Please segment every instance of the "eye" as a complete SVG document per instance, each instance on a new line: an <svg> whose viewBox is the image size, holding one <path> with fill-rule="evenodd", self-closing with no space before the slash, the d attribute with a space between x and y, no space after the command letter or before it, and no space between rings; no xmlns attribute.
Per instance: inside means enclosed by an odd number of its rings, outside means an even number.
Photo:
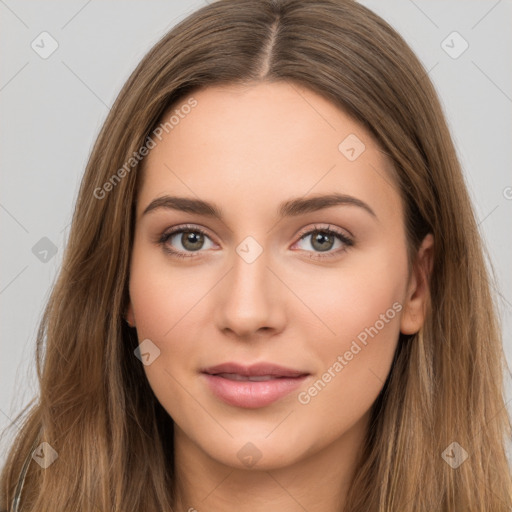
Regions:
<svg viewBox="0 0 512 512"><path fill-rule="evenodd" d="M193 252L200 252L200 249L204 248L205 238L211 241L211 240L204 230L196 226L184 225L186 226L179 226L170 231L166 232L159 238L158 243L162 245L163 249L174 256L185 258L194 256ZM172 246L177 243L178 245L178 250L172 248ZM207 249L212 247L206 247Z"/></svg>
<svg viewBox="0 0 512 512"><path fill-rule="evenodd" d="M176 227L169 231L163 233L157 241L167 253L180 258L195 257L194 253L201 252L201 249L208 249L213 246L205 246L205 239L209 240L212 245L211 238L207 235L206 231L197 226L186 225ZM296 245L310 237L311 239L309 244L314 250L315 254L309 257L319 259L333 257L341 253L354 244L353 240L347 235L342 232L329 226L325 227L319 227L315 225L314 228L300 234L300 238ZM339 245L338 250L330 251L335 245L337 240ZM308 249L303 249L309 252Z"/></svg>
<svg viewBox="0 0 512 512"><path fill-rule="evenodd" d="M310 230L300 235L300 239L297 244L304 240L310 238L309 246L320 252L318 253L309 257L319 259L333 257L345 251L349 247L353 246L354 242L350 237L339 230L330 227L330 225L326 227L318 227L315 225L313 230ZM332 251L331 250L335 245L337 240L339 244L338 250Z"/></svg>

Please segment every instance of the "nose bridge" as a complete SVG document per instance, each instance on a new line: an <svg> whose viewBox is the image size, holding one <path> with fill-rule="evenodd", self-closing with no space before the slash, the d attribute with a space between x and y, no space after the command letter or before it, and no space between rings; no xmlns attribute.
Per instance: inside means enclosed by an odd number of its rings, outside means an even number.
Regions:
<svg viewBox="0 0 512 512"><path fill-rule="evenodd" d="M267 267L269 263L269 253L260 246L254 244L258 242L244 241L238 245L235 251L236 255L233 257L232 286L236 288L238 294L252 296L261 294L266 295L265 290L268 286L268 271Z"/></svg>
<svg viewBox="0 0 512 512"><path fill-rule="evenodd" d="M267 267L270 263L271 257L269 250L263 247L263 243L258 242L254 236L246 236L235 248L235 253L232 260L233 267L230 285L232 292L238 296L238 300L247 300L251 301L264 299L268 299L269 285L269 271Z"/></svg>

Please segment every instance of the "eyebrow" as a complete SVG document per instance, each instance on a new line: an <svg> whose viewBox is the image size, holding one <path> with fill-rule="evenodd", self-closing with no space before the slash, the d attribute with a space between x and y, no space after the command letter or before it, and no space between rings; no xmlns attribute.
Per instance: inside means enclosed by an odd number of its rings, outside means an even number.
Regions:
<svg viewBox="0 0 512 512"><path fill-rule="evenodd" d="M361 200L352 196L338 193L323 195L305 198L301 197L288 200L280 204L277 210L279 217L297 216L308 213L317 211L334 206L345 205L360 207L377 219L377 216L371 207ZM141 217L152 211L160 209L168 209L190 213L210 217L215 217L221 220L223 219L222 209L213 203L199 199L193 198L164 195L153 200L144 210Z"/></svg>

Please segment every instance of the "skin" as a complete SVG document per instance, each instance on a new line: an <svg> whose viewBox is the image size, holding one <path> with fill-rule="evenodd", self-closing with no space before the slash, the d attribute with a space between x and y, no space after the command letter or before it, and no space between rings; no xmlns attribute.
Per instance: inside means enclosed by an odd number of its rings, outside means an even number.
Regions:
<svg viewBox="0 0 512 512"><path fill-rule="evenodd" d="M137 197L137 214L129 283L130 303L125 317L137 330L139 342L148 338L161 350L158 357L144 369L153 392L175 422L175 463L177 470L178 510L241 511L333 511L341 510L368 424L369 412L387 377L400 333L416 333L423 324L433 240L429 234L423 241L413 267L408 266L402 202L393 178L392 165L365 129L330 102L310 90L281 82L209 87L192 94L199 104L157 143L145 160L144 178ZM207 387L198 369L229 361L248 363L268 361L311 373L299 390L261 409L247 409L229 405L216 398ZM308 390L366 328L371 326L397 302L402 308L368 342L307 405L299 402L297 393ZM365 202L375 212L375 217L357 205L340 205L280 220L276 213L279 203L292 198L333 193L347 194ZM208 200L222 207L223 220L163 208L141 215L152 200L165 194ZM183 259L171 256L155 240L171 228L186 223L206 229L203 245L183 246L182 234L174 235L165 245L193 256ZM333 257L320 260L323 253L310 234L301 240L299 234L316 228L330 226L352 236L355 244L346 246L334 236L326 246ZM337 146L350 134L356 134L367 148L355 161L349 161ZM264 251L249 265L235 250L248 235L254 238ZM253 455L261 457L251 468L236 455L249 441Z"/></svg>

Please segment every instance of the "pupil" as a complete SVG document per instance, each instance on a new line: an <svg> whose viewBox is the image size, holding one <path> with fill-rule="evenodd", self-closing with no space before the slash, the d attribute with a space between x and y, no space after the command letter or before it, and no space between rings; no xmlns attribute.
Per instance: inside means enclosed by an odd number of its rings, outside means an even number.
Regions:
<svg viewBox="0 0 512 512"><path fill-rule="evenodd" d="M328 240L332 239L332 235L328 235L324 233L320 232L317 232L316 236L314 236L313 241L313 245L314 247L316 242L320 244L318 248L319 250L324 251L330 249L332 245L332 242L329 246ZM324 244L327 240L327 243L328 247Z"/></svg>
<svg viewBox="0 0 512 512"><path fill-rule="evenodd" d="M203 236L201 233L189 232L187 233L183 233L182 242L183 246L190 250L195 250L199 249L203 240ZM193 245L198 243L199 247ZM189 247L191 243L192 247Z"/></svg>

